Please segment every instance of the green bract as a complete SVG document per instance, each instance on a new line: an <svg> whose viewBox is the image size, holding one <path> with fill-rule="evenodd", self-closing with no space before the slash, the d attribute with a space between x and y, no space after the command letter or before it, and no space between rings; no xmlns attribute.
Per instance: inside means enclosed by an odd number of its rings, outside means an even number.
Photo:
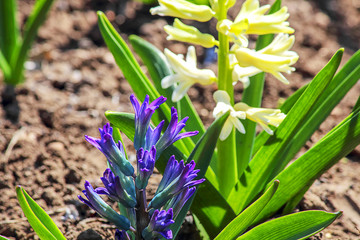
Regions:
<svg viewBox="0 0 360 240"><path fill-rule="evenodd" d="M256 136L256 123L247 119L242 122L247 134L232 131L229 137L224 141L219 141L220 131L230 113L218 118L206 132L202 123L187 95L178 102L170 102L159 110L169 120L169 107L176 106L179 110L179 117L189 116L190 120L185 128L186 131L197 130L201 132L185 142L180 140L178 144L167 149L156 164L160 172L164 171L165 161L171 154L175 154L176 158L190 160L194 159L201 170L199 177L205 176L207 180L199 187L195 196L184 206L172 230L176 234L186 213L190 209L202 235L206 239L298 239L310 236L321 230L333 222L342 213L328 213L321 211L308 211L290 214L314 181L329 168L350 152L360 143L360 134L359 103L355 106L351 114L307 152L293 163L287 166L301 148L344 96L358 80L360 75L360 51L354 54L342 68L338 70L344 49L340 49L310 83L297 91L283 104L280 110L287 116L277 128L270 127L274 135L270 135L264 131ZM173 73L164 55L152 45L136 36L130 36L129 40L149 71L152 81L147 78L124 41L111 25L103 13L98 12L99 26L106 43L137 96L141 98L149 93L151 100L163 95L170 100L175 87L161 89L161 79ZM219 33L219 54L218 88L227 92L233 100L233 90L229 60L229 39L225 34ZM242 102L254 108L260 108L265 74L262 72L250 78L251 85L244 89ZM133 115L124 113L107 112L106 116L113 126L117 128L131 139L134 134ZM272 43L274 35L268 34L257 37L256 52ZM228 1L218 1L212 3L217 6L216 15L217 20L225 19ZM276 0L267 14L276 13L281 7L281 0ZM284 216L265 222L279 212ZM156 119L153 124L159 124Z"/></svg>
<svg viewBox="0 0 360 240"><path fill-rule="evenodd" d="M34 6L33 10L25 24L23 37L21 37L19 27L16 21L16 0L6 0L4 1L0 1L0 68L4 75L4 80L6 84L14 85L14 86L24 81L23 71L24 69L24 64L27 58L29 50L37 34L38 29L44 22L54 0L37 0Z"/></svg>

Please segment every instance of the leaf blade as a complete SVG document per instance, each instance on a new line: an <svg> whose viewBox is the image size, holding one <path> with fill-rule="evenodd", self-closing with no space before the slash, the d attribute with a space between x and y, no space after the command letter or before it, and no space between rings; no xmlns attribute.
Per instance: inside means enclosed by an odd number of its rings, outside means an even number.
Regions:
<svg viewBox="0 0 360 240"><path fill-rule="evenodd" d="M284 216L264 223L252 229L237 239L239 240L246 239L256 239L269 240L273 239L282 240L294 240L301 239L312 236L314 234L320 231L329 225L337 218L342 214L341 212L335 213L329 213L321 211L317 211L305 211Z"/></svg>

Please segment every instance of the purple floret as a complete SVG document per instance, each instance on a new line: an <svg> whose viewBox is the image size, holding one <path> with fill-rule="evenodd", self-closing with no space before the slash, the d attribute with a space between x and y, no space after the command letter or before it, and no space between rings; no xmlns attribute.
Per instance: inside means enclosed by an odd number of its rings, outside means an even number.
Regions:
<svg viewBox="0 0 360 240"><path fill-rule="evenodd" d="M113 129L108 122L107 124L103 125L103 129L99 128L101 138L99 139L88 136L84 136L86 140L97 148L103 153L112 165L114 164L117 165L121 172L127 176L132 176L134 173L134 169L130 163L125 157L124 149L120 141L116 144L112 136Z"/></svg>
<svg viewBox="0 0 360 240"><path fill-rule="evenodd" d="M171 109L171 119L169 124L163 135L162 135L157 143L156 142L157 155L156 159L158 159L162 152L163 151L172 144L177 141L181 139L186 137L190 137L198 134L198 131L196 131L180 133L183 128L184 128L186 124L185 124L188 119L188 117L186 117L178 122L178 116L177 111L173 106Z"/></svg>
<svg viewBox="0 0 360 240"><path fill-rule="evenodd" d="M170 207L170 209L166 211L167 210L158 211L160 210L155 210L151 217L148 227L146 227L142 233L143 236L146 240L155 239L162 236L166 239L172 239L173 235L172 236L172 232L169 228L169 226L175 222L173 219L173 211Z"/></svg>
<svg viewBox="0 0 360 240"><path fill-rule="evenodd" d="M134 146L136 150L140 149L141 147L144 148L145 144L145 139L147 131L150 125L150 121L152 116L155 111L160 105L166 101L166 98L162 96L156 99L151 103L149 103L149 97L147 94L141 106L139 102L133 94L130 96L130 100L133 106L135 113L135 129Z"/></svg>
<svg viewBox="0 0 360 240"><path fill-rule="evenodd" d="M197 173L201 170L194 170L196 164L193 160L189 163L185 165L182 159L179 163L174 156L171 156L167 165L165 169L163 177L156 192L155 196L149 204L149 208L161 208L167 201L186 188L194 186L201 183L206 179L193 180L197 177Z"/></svg>

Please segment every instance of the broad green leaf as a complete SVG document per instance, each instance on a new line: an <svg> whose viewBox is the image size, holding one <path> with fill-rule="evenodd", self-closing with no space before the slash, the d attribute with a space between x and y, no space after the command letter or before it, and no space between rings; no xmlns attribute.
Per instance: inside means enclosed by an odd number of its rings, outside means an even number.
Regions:
<svg viewBox="0 0 360 240"><path fill-rule="evenodd" d="M57 240L62 239L66 239L52 220L42 208L32 199L22 187L18 186L16 190L18 200L23 211L30 224L39 237L44 240L50 240L52 239Z"/></svg>
<svg viewBox="0 0 360 240"><path fill-rule="evenodd" d="M292 107L287 116L266 143L256 154L245 171L240 180L240 184L234 190L228 201L231 202L235 212L238 212L245 208L254 198L258 193L262 191L273 175L281 166L286 154L285 150L289 148L289 144L294 136L296 135L298 130L303 124L306 119L309 118L309 113L315 108L314 105L321 95L332 78L338 66L339 66L343 51L343 48L335 54L327 65L323 68L306 89L294 106ZM241 198L239 201L235 201L240 195L241 193Z"/></svg>
<svg viewBox="0 0 360 240"><path fill-rule="evenodd" d="M263 210L266 205L271 199L275 193L280 182L276 180L264 194L251 205L247 208L228 224L215 239L216 240L226 239L230 240L231 239L235 239L241 234L248 228L249 228L252 223L259 213Z"/></svg>
<svg viewBox="0 0 360 240"><path fill-rule="evenodd" d="M345 120L332 130L314 146L274 178L277 179L282 183L279 187L274 197L265 208L258 217L256 221L268 218L291 199L301 192L304 186L309 186L328 169L353 150L356 146L360 144L360 116L359 109L358 110L350 114Z"/></svg>
<svg viewBox="0 0 360 240"><path fill-rule="evenodd" d="M143 72L140 67L130 50L125 42L117 32L106 17L104 13L98 11L98 23L100 30L105 42L113 56L117 64L120 68L131 87L134 92L139 99L144 99L147 94L149 95L151 102L160 96L160 95ZM160 106L160 108L164 114L164 116L169 122L170 116L170 107L165 103ZM155 115L153 118L154 122L157 124L163 119Z"/></svg>
<svg viewBox="0 0 360 240"><path fill-rule="evenodd" d="M187 213L191 205L192 200L195 198L194 202L191 208L200 221L209 236L214 236L220 230L219 228L224 218L229 219L224 213L228 212L231 216L232 211L225 199L223 199L213 186L212 182L217 180L215 179L209 179L210 174L204 174L208 171L212 171L209 167L214 150L223 125L228 117L229 112L218 119L214 121L201 138L188 158L188 162L192 160L196 161L196 169L199 169L198 178L206 177L207 181L201 184L198 188L200 192L190 200L188 202L182 209L177 218L176 221L171 228L176 234L180 228ZM212 212L206 211L206 208L213 208ZM219 210L213 205L221 207Z"/></svg>
<svg viewBox="0 0 360 240"><path fill-rule="evenodd" d="M239 179L242 176L243 172L248 165L250 161L252 154L253 147L255 139L256 129L256 123L247 119L241 122L243 122L246 134L242 134L237 131L236 132L237 158L237 165L238 175ZM244 90L242 98L242 101L252 107L261 107L262 98L264 85L265 74L266 73L262 72L250 78L250 85L246 88ZM272 34L268 34L259 36L256 43L256 50L260 50L270 44L273 39L274 35ZM281 0L276 0L273 4L268 14L271 14L279 10L281 6Z"/></svg>
<svg viewBox="0 0 360 240"><path fill-rule="evenodd" d="M271 220L260 225L252 229L237 239L240 240L244 239L249 240L253 239L256 240L274 240L272 239L281 240L291 240L304 239L313 235L327 227L329 225L337 218L342 214L341 212L335 213L329 213L322 211L305 211L296 213L285 216Z"/></svg>
<svg viewBox="0 0 360 240"><path fill-rule="evenodd" d="M105 42L113 56L118 66L119 66L130 85L132 89L138 98L144 99L147 94L149 95L151 102L157 98L161 96L160 95L143 72L129 48L125 42L117 32L106 17L102 12L98 11L98 23L100 30ZM157 125L163 119L169 122L171 118L171 112L169 106L164 102L160 107L158 112L157 110L151 120ZM190 138L188 138L179 140L176 144L184 153L188 155L191 151L194 146L194 144Z"/></svg>
<svg viewBox="0 0 360 240"><path fill-rule="evenodd" d="M23 76L24 64L28 56L29 49L30 49L35 38L36 38L38 29L42 25L46 18L46 16L52 5L55 0L36 0L33 10L28 19L25 25L24 35L22 44L16 50L10 64L13 68L13 73L9 83L15 85L23 81Z"/></svg>
<svg viewBox="0 0 360 240"><path fill-rule="evenodd" d="M210 181L205 181L198 187L197 194L192 205L192 212L198 217L205 228L208 234L212 237L216 236L226 224L235 218L235 214L225 200L211 183ZM104 114L108 120L131 140L134 138L135 129L134 124L134 114L108 111ZM162 173L164 172L167 162L171 155L175 155L177 160L188 158L174 146L169 146L162 154L156 163L157 169ZM199 164L204 166L204 162L209 159L200 160L195 158L200 157L207 157L209 153L200 153L205 148L204 143L209 140L209 136L204 135L205 140L202 144L200 140L197 149L199 148L198 153L193 156L196 161L200 161ZM221 128L216 127L212 127L210 131L211 135L218 134ZM223 118L220 118L214 122L215 126L219 126L218 124L222 124ZM187 201L189 205L185 205L183 209L190 206L191 201ZM209 175L206 172L205 178ZM223 116L226 118L227 114ZM209 141L213 142L214 140Z"/></svg>
<svg viewBox="0 0 360 240"><path fill-rule="evenodd" d="M304 145L306 141L330 113L331 111L354 85L360 77L360 51L357 51L340 70L331 81L329 85L316 103L310 115L313 116L305 121L299 130L297 136L292 139L293 144L289 144L291 149L287 155L287 160L284 161L283 165L293 158L294 154ZM287 99L281 108L282 112L288 113L291 108L303 92L304 92L308 85L305 85ZM256 152L266 141L271 136L264 132L263 131L256 139L254 150Z"/></svg>
<svg viewBox="0 0 360 240"><path fill-rule="evenodd" d="M321 123L322 123L335 107L352 87L358 82L360 74L360 50L357 54L352 60L357 60L357 65L350 64L355 61L350 61L339 71L339 72L333 79L317 101L315 105L309 113L309 117L305 120L300 128L285 151L287 153L283 161L282 165L278 171L273 173L272 177L276 175L280 171L286 167L289 162L296 154L311 136L319 127Z"/></svg>
<svg viewBox="0 0 360 240"><path fill-rule="evenodd" d="M168 88L164 89L161 87L161 79L171 74L171 68L166 59L165 55L158 49L153 45L147 41L136 35L129 35L129 41L134 49L134 51L138 54L148 70L152 80L156 89L160 94L168 99L168 105L176 107L176 103L171 101L171 96L173 89L173 87Z"/></svg>
<svg viewBox="0 0 360 240"><path fill-rule="evenodd" d="M305 85L292 94L284 103L280 108L283 113L287 114L306 89L308 85ZM253 149L253 155L262 147L271 136L267 132L263 131L256 137Z"/></svg>
<svg viewBox="0 0 360 240"><path fill-rule="evenodd" d="M0 51L2 52L4 57L10 65L10 63L14 52L19 42L20 38L20 34L16 18L17 7L16 6L16 0L4 0L0 2Z"/></svg>
<svg viewBox="0 0 360 240"><path fill-rule="evenodd" d="M199 131L199 134L192 137L192 138L196 143L204 133L205 129L202 123L200 118L191 102L190 98L189 98L186 93L185 97L178 102L178 107L176 103L171 102L171 98L174 87L170 87L164 90L161 86L161 80L172 73L170 66L168 63L164 54L153 45L145 40L135 35L130 35L129 40L133 47L135 51L140 57L146 66L157 90L163 96L167 97L170 106L173 106L178 108L179 118L187 117L188 115L189 119L185 128L188 131Z"/></svg>

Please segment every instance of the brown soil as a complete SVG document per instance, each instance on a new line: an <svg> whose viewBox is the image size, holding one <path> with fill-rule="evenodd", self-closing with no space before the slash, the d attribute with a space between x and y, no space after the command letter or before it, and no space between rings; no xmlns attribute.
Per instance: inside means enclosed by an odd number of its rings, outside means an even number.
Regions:
<svg viewBox="0 0 360 240"><path fill-rule="evenodd" d="M13 239L38 239L30 227L16 200L15 187L20 184L50 215L68 239L113 239L114 228L77 200L77 196L83 188L84 181L88 180L98 187L101 183L99 178L106 167L105 159L98 150L85 142L84 135L98 136L98 130L106 121L103 113L107 110L133 112L129 100L131 89L121 73L103 42L97 26L96 10L103 10L126 39L129 34L139 34L161 49L166 47L178 53L184 53L187 47L180 43L166 41L162 27L171 19L152 16L148 13L149 7L137 2L100 0L96 1L82 0L76 1L58 0L54 5L47 21L39 32L39 36L32 50L25 83L15 89L16 101L12 98L11 89L1 86L0 91L10 93L0 99L4 106L0 111L0 234ZM296 42L294 49L301 56L296 66L297 72L288 77L291 83L286 86L269 77L265 86L263 107L276 107L280 98L285 98L310 80L330 58L338 48L345 47L344 61L359 48L360 30L360 3L355 0L301 1L289 0L284 2L289 8L291 26L295 28ZM323 232L316 235L316 239L360 239L360 187L356 183L360 181L359 150L355 150L350 155L332 168L318 180L306 195L298 209L323 209L329 211L344 211L343 216ZM308 143L303 152L349 114L359 95L360 85L356 85L321 126ZM211 110L214 106L211 94L215 89L196 86L188 92L207 126L212 121ZM22 24L30 12L33 0L19 1L19 20ZM150 191L154 192L159 175L155 175ZM237 100L241 99L242 86L237 85ZM200 62L203 58L204 50L197 48ZM210 26L201 24L200 27L206 30ZM128 152L132 150L128 141Z"/></svg>

